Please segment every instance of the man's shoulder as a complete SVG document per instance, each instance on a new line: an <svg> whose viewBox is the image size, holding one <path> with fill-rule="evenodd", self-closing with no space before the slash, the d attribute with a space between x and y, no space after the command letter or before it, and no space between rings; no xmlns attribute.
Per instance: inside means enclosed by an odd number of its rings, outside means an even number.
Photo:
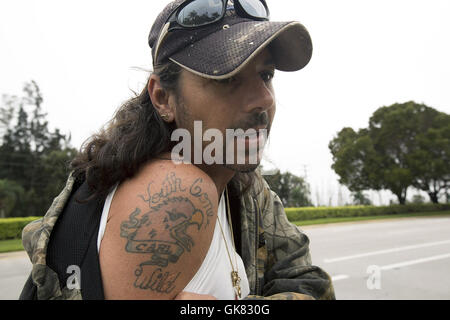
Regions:
<svg viewBox="0 0 450 320"><path fill-rule="evenodd" d="M205 173L194 166L182 164L176 165L168 161L154 161L145 166L134 178L124 182L118 187L111 204L107 225L100 252L102 271L107 279L115 277L115 281L105 285L105 297L110 298L121 298L126 297L141 298L147 297L171 299L186 286L200 266L208 250L213 235L218 205L216 186ZM113 276L121 273L120 277Z"/></svg>
<svg viewBox="0 0 450 320"><path fill-rule="evenodd" d="M182 163L178 164L171 161L163 160L156 160L150 162L143 167L133 178L123 182L120 186L121 191L129 196L134 196L143 192L154 201L157 202L163 198L173 196L182 193L188 196L196 196L201 187L201 192L206 193L216 201L217 199L217 190L214 181L203 171L197 167L191 164L186 164Z"/></svg>
<svg viewBox="0 0 450 320"><path fill-rule="evenodd" d="M217 207L219 197L217 191L216 186L212 179L203 171L194 165L188 164L177 164L170 161L156 160L148 163L131 179L126 180L119 185L113 200L111 210L115 212L127 212L136 208L147 209L153 209L169 201L175 203L175 199L188 201L196 205L206 201L211 203L212 208Z"/></svg>

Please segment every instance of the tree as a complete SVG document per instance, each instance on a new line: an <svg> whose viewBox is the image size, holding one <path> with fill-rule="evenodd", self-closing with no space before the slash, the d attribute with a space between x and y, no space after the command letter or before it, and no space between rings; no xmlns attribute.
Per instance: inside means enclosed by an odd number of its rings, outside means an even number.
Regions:
<svg viewBox="0 0 450 320"><path fill-rule="evenodd" d="M410 102L403 104L396 104L390 107L381 108L372 117L370 125L372 129L374 138L379 140L381 148L389 158L397 166L398 170L402 170L407 176L406 180L419 189L427 192L434 203L438 203L438 194L443 191L448 183L447 178L450 172L449 142L450 116L425 105Z"/></svg>
<svg viewBox="0 0 450 320"><path fill-rule="evenodd" d="M11 214L19 216L43 215L52 201L64 184L68 174L67 165L77 152L70 147L70 138L61 133L59 129L51 131L48 127L47 115L42 111L43 97L36 82L32 81L24 85L22 97L3 95L0 111L0 122L2 135L0 149L0 179L16 184L24 190L20 201L16 201Z"/></svg>
<svg viewBox="0 0 450 320"><path fill-rule="evenodd" d="M377 164L377 155L374 148L373 142L370 137L367 129L363 129L356 133L352 128L344 128L338 133L337 137L330 142L329 147L333 156L333 163L332 167L339 176L339 182L348 187L350 191L360 191L370 189L378 190L381 186L381 182L378 176L374 174Z"/></svg>
<svg viewBox="0 0 450 320"><path fill-rule="evenodd" d="M355 205L359 205L368 206L372 205L372 204L369 198L361 191L356 191L358 192L353 192L351 195L353 199L353 204Z"/></svg>
<svg viewBox="0 0 450 320"><path fill-rule="evenodd" d="M433 120L438 123L437 128L429 128L419 134L417 137L418 148L411 153L408 164L413 172L414 177L413 186L428 193L430 199L433 203L437 203L441 194L445 195L450 185L450 116L444 114L440 114Z"/></svg>
<svg viewBox="0 0 450 320"><path fill-rule="evenodd" d="M16 206L19 201L23 201L25 193L24 189L16 183L12 181L4 180L0 180L0 218L10 217L11 216L15 216L13 210Z"/></svg>
<svg viewBox="0 0 450 320"><path fill-rule="evenodd" d="M409 102L402 104L396 104L378 109L370 119L368 128L362 129L357 132L350 128L345 128L330 142L329 147L333 157L333 168L340 178L340 182L348 187L352 191L356 192L369 189L378 190L387 189L396 195L400 204L405 204L408 188L412 186L428 192L432 201L437 202L437 195L448 186L448 181L450 165L449 159L447 129L450 123L449 116L425 105Z"/></svg>
<svg viewBox="0 0 450 320"><path fill-rule="evenodd" d="M289 172L282 173L278 170L274 175L266 176L265 175L265 179L270 187L280 198L282 202L285 207L301 207L312 206L310 198L310 188L306 181L302 178L295 175Z"/></svg>

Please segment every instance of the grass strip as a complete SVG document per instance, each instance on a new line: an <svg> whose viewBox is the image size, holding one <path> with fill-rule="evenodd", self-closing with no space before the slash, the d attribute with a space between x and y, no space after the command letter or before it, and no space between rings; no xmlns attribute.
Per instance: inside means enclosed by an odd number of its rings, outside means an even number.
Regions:
<svg viewBox="0 0 450 320"><path fill-rule="evenodd" d="M22 251L24 250L21 239L14 239L12 240L1 240L0 243L0 253L4 253L18 251Z"/></svg>

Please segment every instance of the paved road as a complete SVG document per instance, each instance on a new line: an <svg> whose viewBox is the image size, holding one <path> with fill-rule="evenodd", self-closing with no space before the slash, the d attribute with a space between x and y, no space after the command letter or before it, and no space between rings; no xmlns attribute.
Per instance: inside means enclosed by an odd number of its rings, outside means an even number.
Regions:
<svg viewBox="0 0 450 320"><path fill-rule="evenodd" d="M381 300L405 299L409 300L426 299L450 300L450 217L430 217L426 218L413 218L365 222L315 226L301 228L310 238L310 245L313 264L320 266L332 276L337 299L376 300Z"/></svg>
<svg viewBox="0 0 450 320"><path fill-rule="evenodd" d="M0 300L17 300L26 281L31 270L31 264L27 255L23 250L22 252L18 252L5 254L0 254Z"/></svg>
<svg viewBox="0 0 450 320"><path fill-rule="evenodd" d="M301 228L310 238L313 264L320 266L333 277L337 299L368 299L372 300L389 299L450 299L450 217L438 217L434 218L414 218L314 226ZM31 269L27 254L23 253L0 254L0 299L17 299Z"/></svg>

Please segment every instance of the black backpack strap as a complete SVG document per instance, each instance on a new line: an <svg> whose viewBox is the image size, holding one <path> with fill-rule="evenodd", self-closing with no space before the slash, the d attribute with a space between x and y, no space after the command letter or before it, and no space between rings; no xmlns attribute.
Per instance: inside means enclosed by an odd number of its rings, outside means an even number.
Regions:
<svg viewBox="0 0 450 320"><path fill-rule="evenodd" d="M67 279L71 274L67 272L69 266L78 266L81 271L81 290L83 299L104 299L103 288L99 263L99 258L97 250L97 238L101 215L103 210L105 199L95 199L88 202L81 203L77 201L87 199L91 194L88 186L85 181L77 191L73 193L64 210L61 214L56 223L49 242L46 259L47 266L56 272L58 276L61 288L66 287Z"/></svg>
<svg viewBox="0 0 450 320"><path fill-rule="evenodd" d="M100 267L98 251L97 246L97 242L99 227L97 227L97 231L93 235L90 242L84 259L81 265L81 282L82 296L84 300L104 300L104 294Z"/></svg>

